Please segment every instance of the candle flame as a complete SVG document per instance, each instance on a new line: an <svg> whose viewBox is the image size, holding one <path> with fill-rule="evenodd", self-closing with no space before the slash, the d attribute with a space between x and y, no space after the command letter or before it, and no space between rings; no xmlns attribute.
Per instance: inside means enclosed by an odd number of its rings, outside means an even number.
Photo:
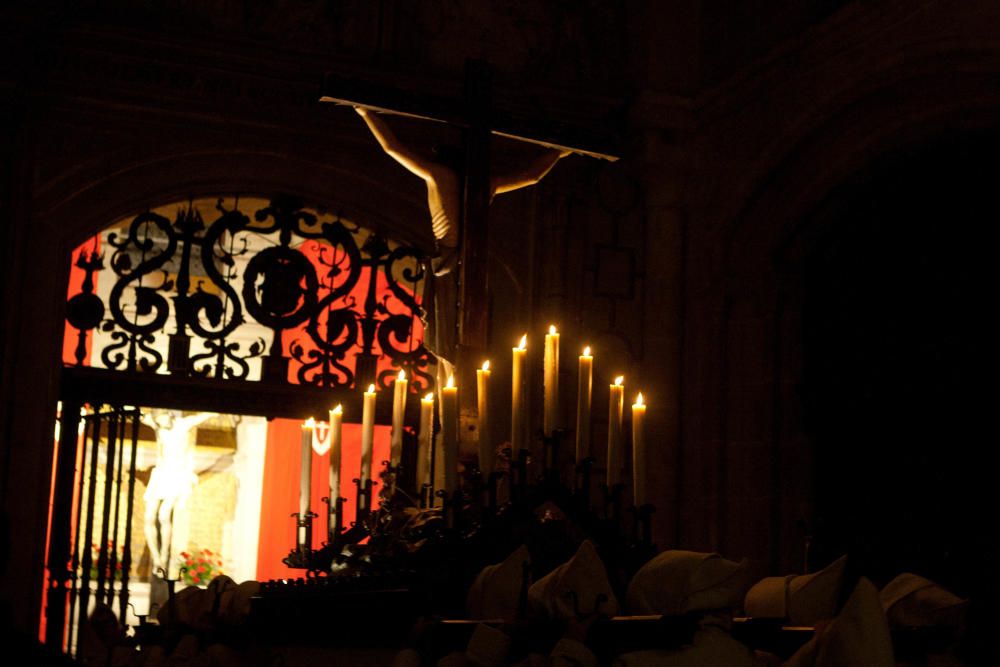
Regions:
<svg viewBox="0 0 1000 667"><path fill-rule="evenodd" d="M454 381L454 377L451 375L449 375L446 385L446 388L454 388L455 386Z"/></svg>
<svg viewBox="0 0 1000 667"><path fill-rule="evenodd" d="M556 325L550 325L549 327L548 334L553 335L557 334L557 330L555 326Z"/></svg>
<svg viewBox="0 0 1000 667"><path fill-rule="evenodd" d="M305 421L304 426L311 429L314 429L316 425L316 420L312 417L311 417Z"/></svg>
<svg viewBox="0 0 1000 667"><path fill-rule="evenodd" d="M434 398L434 394L432 393L428 393L422 400L430 402L433 402Z"/></svg>
<svg viewBox="0 0 1000 667"><path fill-rule="evenodd" d="M624 376L619 376L615 378L614 383L615 385L620 386L623 384L624 380Z"/></svg>
<svg viewBox="0 0 1000 667"><path fill-rule="evenodd" d="M339 404L333 408L332 412L337 415L342 415L343 411L342 406L343 405Z"/></svg>
<svg viewBox="0 0 1000 667"><path fill-rule="evenodd" d="M583 350L583 356L591 356L591 348L590 346L586 346Z"/></svg>
<svg viewBox="0 0 1000 667"><path fill-rule="evenodd" d="M489 371L490 369L490 364L489 360L485 360L482 366L482 370L485 371Z"/></svg>
<svg viewBox="0 0 1000 667"><path fill-rule="evenodd" d="M401 369L398 374L397 379L400 380L406 380L406 375L405 370Z"/></svg>
<svg viewBox="0 0 1000 667"><path fill-rule="evenodd" d="M527 334L524 334L521 338L518 345L518 349L526 349L527 339Z"/></svg>
<svg viewBox="0 0 1000 667"><path fill-rule="evenodd" d="M366 393L375 393L375 386L374 384L370 384Z"/></svg>
<svg viewBox="0 0 1000 667"><path fill-rule="evenodd" d="M644 400L643 396L641 392L639 392L637 396L636 401L634 405L638 407L644 406Z"/></svg>

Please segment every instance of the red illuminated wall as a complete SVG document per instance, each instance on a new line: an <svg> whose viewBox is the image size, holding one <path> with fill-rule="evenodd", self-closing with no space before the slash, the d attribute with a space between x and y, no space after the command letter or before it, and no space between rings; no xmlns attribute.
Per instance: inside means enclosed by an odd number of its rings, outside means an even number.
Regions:
<svg viewBox="0 0 1000 667"><path fill-rule="evenodd" d="M306 332L308 321L295 328L287 330L283 335L284 354L290 358L288 381L295 384L299 383L298 372L301 365L292 356L292 346L297 343L307 351L316 347ZM325 247L329 256L329 247L314 241L307 241L297 248L313 264L320 281L318 296L321 300L330 290L329 267L321 264L320 249ZM375 272L375 299L385 307L389 314L410 314L409 306L401 301L390 289L384 271ZM366 268L350 293L332 304L336 308L342 308L353 303L352 309L359 313L363 313L372 271ZM398 348L409 351L422 345L424 335L423 324L418 317L413 317L411 336L408 342L397 341ZM393 368L389 356L385 357L376 337L372 353L379 356L377 374ZM352 367L355 354L362 351L359 343L346 353L345 365ZM322 332L326 314L321 312L320 319ZM337 288L343 282L333 278L333 288ZM414 295L416 302L421 303L420 295ZM383 319L387 316L382 314L377 319ZM340 275L346 276L347 270Z"/></svg>
<svg viewBox="0 0 1000 667"><path fill-rule="evenodd" d="M70 272L66 295L67 300L80 292L86 275L85 271L76 266L77 259L82 252L100 252L100 236L98 235L78 246L72 253ZM75 352L78 341L78 331L67 322L64 325L64 335L62 353L62 360L65 365L76 365ZM83 365L89 367L93 334L87 336L86 347L86 355ZM98 287L99 272L93 275L93 287L95 294Z"/></svg>

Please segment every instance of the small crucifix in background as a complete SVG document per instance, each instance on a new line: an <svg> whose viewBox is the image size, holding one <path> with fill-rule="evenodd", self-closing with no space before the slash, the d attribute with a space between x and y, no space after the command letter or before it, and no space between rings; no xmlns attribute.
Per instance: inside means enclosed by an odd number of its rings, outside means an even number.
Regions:
<svg viewBox="0 0 1000 667"><path fill-rule="evenodd" d="M609 143L604 137L579 137L579 133L554 124L526 123L501 115L491 105L491 74L488 65L480 61L468 61L463 99L445 100L417 96L328 75L322 100L355 107L385 152L426 183L431 224L440 251L432 266L438 279L434 286L434 311L431 321L433 350L439 360L439 380L444 366L459 363L462 368L473 368L481 362L487 344L488 314L487 257L488 247L487 217L490 200L498 194L533 185L543 178L562 157L574 153L615 161L617 157L602 146ZM377 112L413 117L457 126L463 129L462 147L452 155L442 152L433 157L423 157L401 144ZM490 169L490 146L493 133L544 147L544 152L519 171L495 176Z"/></svg>

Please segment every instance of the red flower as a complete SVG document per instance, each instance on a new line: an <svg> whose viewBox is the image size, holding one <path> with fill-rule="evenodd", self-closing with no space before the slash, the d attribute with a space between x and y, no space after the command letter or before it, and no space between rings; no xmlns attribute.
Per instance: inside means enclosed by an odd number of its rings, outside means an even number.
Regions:
<svg viewBox="0 0 1000 667"><path fill-rule="evenodd" d="M197 569L197 572L201 573L205 571L205 569L204 565L199 565Z"/></svg>
<svg viewBox="0 0 1000 667"><path fill-rule="evenodd" d="M189 554L186 552L181 552L181 556L186 559L190 558L190 554Z"/></svg>
<svg viewBox="0 0 1000 667"><path fill-rule="evenodd" d="M211 556L212 554L211 550L205 549L203 551L205 555Z"/></svg>
<svg viewBox="0 0 1000 667"><path fill-rule="evenodd" d="M194 583L200 583L200 578L197 576L199 575L193 575L192 579Z"/></svg>

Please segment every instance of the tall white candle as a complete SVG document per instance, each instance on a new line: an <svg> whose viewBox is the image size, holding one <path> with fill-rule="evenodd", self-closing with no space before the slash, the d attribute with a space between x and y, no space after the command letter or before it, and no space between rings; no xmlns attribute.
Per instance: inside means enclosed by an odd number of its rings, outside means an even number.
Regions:
<svg viewBox="0 0 1000 667"><path fill-rule="evenodd" d="M457 488L458 425L458 403L457 388L454 383L454 377L450 376L445 387L441 390L441 428L444 458L442 462L444 470L443 476L444 484L444 489L450 496Z"/></svg>
<svg viewBox="0 0 1000 667"><path fill-rule="evenodd" d="M429 393L421 399L416 478L418 491L423 484L430 483L430 459L433 442L433 418L434 400L433 393Z"/></svg>
<svg viewBox="0 0 1000 667"><path fill-rule="evenodd" d="M371 473L373 458L374 425L376 400L375 384L371 384L366 392L364 392L363 402L360 479L363 486L367 480L371 479Z"/></svg>
<svg viewBox="0 0 1000 667"><path fill-rule="evenodd" d="M304 518L310 510L311 484L311 467L313 436L315 422L314 418L309 418L302 426L301 436L299 512L300 518ZM298 527L298 542L299 546L305 546L306 536L306 531L305 527Z"/></svg>
<svg viewBox="0 0 1000 667"><path fill-rule="evenodd" d="M646 409L641 391L637 396L636 401L632 406L632 431L633 453L633 483L634 505L639 508L646 503L648 498L646 487L646 472L647 454L644 436L644 425Z"/></svg>
<svg viewBox="0 0 1000 667"><path fill-rule="evenodd" d="M489 361L485 361L481 368L477 370L477 395L479 430L479 468L485 480L493 470L494 456L494 450L490 428L489 401L489 386L491 373Z"/></svg>
<svg viewBox="0 0 1000 667"><path fill-rule="evenodd" d="M544 435L551 435L556 429L558 425L559 397L559 335L554 325L550 325L549 330L545 337L543 374L544 394L543 431Z"/></svg>
<svg viewBox="0 0 1000 667"><path fill-rule="evenodd" d="M583 353L579 358L578 391L576 431L576 460L578 464L591 455L590 451L592 380L593 359L590 346L584 348Z"/></svg>
<svg viewBox="0 0 1000 667"><path fill-rule="evenodd" d="M607 484L609 489L621 482L623 461L622 438L623 394L623 376L618 376L610 387L609 400L608 446L607 475Z"/></svg>
<svg viewBox="0 0 1000 667"><path fill-rule="evenodd" d="M406 404L408 383L404 369L400 370L394 385L394 392L390 454L391 465L398 466L401 459Z"/></svg>
<svg viewBox="0 0 1000 667"><path fill-rule="evenodd" d="M329 457L329 494L331 511L336 508L336 500L340 495L340 478L342 462L342 406L338 404L335 408L329 411L329 432L328 437L330 442Z"/></svg>
<svg viewBox="0 0 1000 667"><path fill-rule="evenodd" d="M523 386L524 382L527 336L526 333L520 340L518 347L512 348L512 374L511 441L512 457L517 458L521 449L526 449L525 430L526 409Z"/></svg>

